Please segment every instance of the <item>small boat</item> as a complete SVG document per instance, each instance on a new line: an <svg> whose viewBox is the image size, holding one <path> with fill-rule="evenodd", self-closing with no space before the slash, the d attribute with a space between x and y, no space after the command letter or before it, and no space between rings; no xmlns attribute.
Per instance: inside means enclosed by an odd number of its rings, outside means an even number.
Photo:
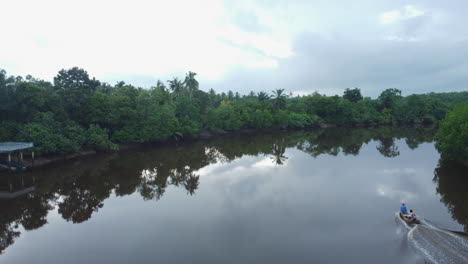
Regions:
<svg viewBox="0 0 468 264"><path fill-rule="evenodd" d="M408 224L420 224L420 221L415 218L413 219L409 219L404 216L401 212L399 212L400 218Z"/></svg>

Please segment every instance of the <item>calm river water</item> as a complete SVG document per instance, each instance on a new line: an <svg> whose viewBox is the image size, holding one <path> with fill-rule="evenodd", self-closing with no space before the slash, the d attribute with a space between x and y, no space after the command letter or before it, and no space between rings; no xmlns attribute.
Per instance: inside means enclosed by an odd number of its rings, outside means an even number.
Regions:
<svg viewBox="0 0 468 264"><path fill-rule="evenodd" d="M213 139L167 145L95 156L18 174L1 175L0 224L0 263L281 263L424 263L423 255L408 242L407 231L395 217L402 200L429 224L455 231L468 231L468 188L467 170L455 164L441 163L433 142L434 129L421 127L346 128L293 132L262 133L221 136Z"/></svg>

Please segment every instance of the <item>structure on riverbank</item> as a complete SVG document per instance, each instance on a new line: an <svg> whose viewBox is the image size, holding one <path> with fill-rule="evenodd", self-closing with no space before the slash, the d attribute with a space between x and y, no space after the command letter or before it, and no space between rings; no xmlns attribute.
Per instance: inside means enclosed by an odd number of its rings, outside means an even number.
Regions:
<svg viewBox="0 0 468 264"><path fill-rule="evenodd" d="M27 149L31 149L34 147L34 143L30 142L0 142L0 167L14 170L17 169L24 169L27 167L23 160L23 151ZM34 163L34 151L31 151L31 157Z"/></svg>

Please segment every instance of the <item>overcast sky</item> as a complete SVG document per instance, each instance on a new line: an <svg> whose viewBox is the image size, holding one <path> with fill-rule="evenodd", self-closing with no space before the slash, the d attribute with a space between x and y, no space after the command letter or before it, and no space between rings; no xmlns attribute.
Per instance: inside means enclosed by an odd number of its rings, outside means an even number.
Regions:
<svg viewBox="0 0 468 264"><path fill-rule="evenodd" d="M230 1L216 0L191 1L93 0L68 1L62 0L2 0L0 52L0 67L12 75L30 75L51 81L60 69L80 66L98 79L113 84L121 80L137 86L148 87L155 85L157 79L165 80L176 76L181 77L189 70L197 73L202 89L214 88L217 92L232 90L242 93L283 88L287 91L303 94L317 91L324 94L341 94L346 87L360 87L364 95L375 96L387 88L399 88L405 95L416 93L468 90L468 0L443 1L365 0L343 1L319 0L290 1L258 0L252 1L234 0Z"/></svg>

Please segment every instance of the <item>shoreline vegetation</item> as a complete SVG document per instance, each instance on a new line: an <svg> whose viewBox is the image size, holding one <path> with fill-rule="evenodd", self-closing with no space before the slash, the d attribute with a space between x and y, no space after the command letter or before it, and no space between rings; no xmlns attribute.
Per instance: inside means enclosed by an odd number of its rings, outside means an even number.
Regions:
<svg viewBox="0 0 468 264"><path fill-rule="evenodd" d="M444 120L442 120L438 131L436 135L436 147L441 154L441 159L457 161L467 167L468 167L468 102L465 102L458 105L451 111L447 114Z"/></svg>
<svg viewBox="0 0 468 264"><path fill-rule="evenodd" d="M259 130L247 129L236 131L202 131L199 135L189 138L183 139L185 143L189 141L208 140L217 137L228 136L232 136L244 134L271 133L288 131L292 132L297 131L312 132L324 129L342 129L347 127L325 124L323 124L318 126L305 129L291 129L287 130L283 129L267 129ZM69 160L73 160L83 158L101 153L103 153L103 151L97 151L93 149L85 149L74 153L68 154L48 154L35 158L34 163L29 159L24 160L24 163L29 167L35 167L35 168L48 166ZM173 139L163 142L139 143L131 143L118 145L118 148L114 150L104 151L108 153L113 152L127 151L143 149L147 147L155 147L165 145L175 146L180 140ZM379 127L391 129L396 127L400 128L405 127L417 129L419 128L424 129L438 125L436 124L429 124L423 125L413 124L411 125L376 125L358 126L348 127L351 128L362 128L366 127L371 128L375 128ZM30 158L31 155L24 154L25 158ZM6 169L0 169L0 172L4 170L6 171Z"/></svg>
<svg viewBox="0 0 468 264"><path fill-rule="evenodd" d="M393 88L386 89L375 99L363 96L359 88L345 89L342 96L327 96L316 93L300 96L285 93L285 89L276 89L271 93L261 92L242 95L236 92L216 93L212 88L207 92L199 89L196 73L188 72L183 80L174 77L165 84L159 80L155 86L148 89L139 88L123 82L111 85L90 77L85 70L75 67L59 72L52 83L32 77L8 76L5 71L0 70L0 141L26 141L35 143L35 151L42 160L51 159L57 160L105 151L119 150L119 146L138 145L207 137L230 132L309 129L318 127L399 125L416 124L433 124L443 120L448 112L458 105L468 101L468 92L433 93L403 96L400 90ZM438 143L438 151L446 151L447 144ZM463 150L444 156L451 157L464 154ZM437 142L442 142L447 136L440 134ZM466 126L459 129L467 130Z"/></svg>

